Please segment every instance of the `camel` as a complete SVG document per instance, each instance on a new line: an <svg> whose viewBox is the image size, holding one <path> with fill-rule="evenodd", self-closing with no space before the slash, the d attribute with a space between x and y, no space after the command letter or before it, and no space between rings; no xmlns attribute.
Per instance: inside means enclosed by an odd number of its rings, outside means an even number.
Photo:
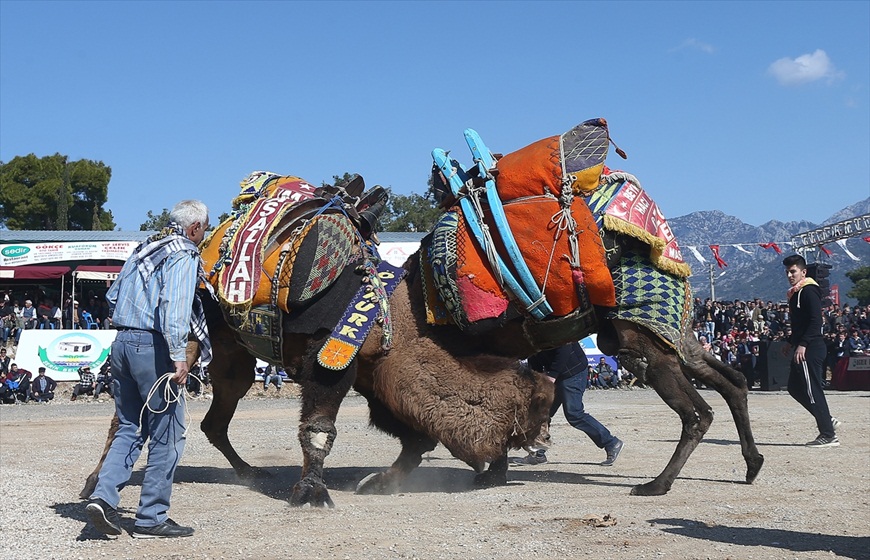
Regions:
<svg viewBox="0 0 870 560"><path fill-rule="evenodd" d="M532 322L539 336L530 336L529 317L514 312L490 330L463 331L454 326L428 323L419 251L405 262L406 275L389 300L393 346L387 352L381 344L385 326L377 323L347 367L336 371L322 366L316 358L337 320L324 320L333 301L348 301L361 282L353 264L344 269L336 283L283 319L283 363L290 378L301 386L301 414L298 436L304 456L301 479L292 487L291 505L334 506L323 477L325 461L337 436L335 422L341 402L352 387L369 401L371 424L399 439L402 449L390 468L367 477L356 487L359 494L393 493L439 442L478 473L475 481L482 486L507 484L507 451L533 441L548 416L553 396L552 384L544 376L519 366L519 360L541 350L576 340L577 331L549 329L550 322ZM662 472L651 481L633 487L630 494L649 496L666 494L713 421L712 411L691 382L697 380L721 393L733 416L746 466L745 482L754 482L764 462L753 439L747 403L748 387L742 375L705 352L687 328L670 345L644 325L620 318L609 318L605 309L594 313L599 348L606 354L618 356L621 364L654 390L681 419L682 433L675 450ZM229 440L228 428L239 401L253 384L255 358L245 349L216 303L204 300L214 354L210 369L214 398L200 426L211 443L220 450L242 480L267 475L240 457ZM623 233L603 230L599 243L606 248L606 267L615 272L622 255L633 253L649 255L651 247ZM97 468L80 495L87 498L95 485Z"/></svg>
<svg viewBox="0 0 870 560"><path fill-rule="evenodd" d="M420 276L411 272L391 299L395 345L387 354L381 349L376 328L364 344L351 366L340 372L325 369L313 358L327 334L286 336L283 355L293 357L284 365L293 380L301 385L302 410L298 435L304 457L302 477L292 488L291 505L333 506L323 476L324 463L336 437L335 419L342 401L351 386L368 400L372 425L400 439L401 453L387 470L371 475L359 483L358 494L385 494L397 491L407 476L439 442L479 473L475 481L482 487L507 483L507 451L532 441L548 417L553 385L541 375L519 367L517 360L538 350L526 340L518 321L479 336L470 336L452 328L434 327L425 323ZM633 495L653 496L667 494L681 469L713 421L712 411L690 381L695 378L722 394L732 413L746 466L746 482L752 484L764 463L752 437L747 404L748 388L742 375L705 353L690 333L684 343L688 359L683 362L651 332L629 321L600 321L598 343L602 352L620 356L621 363L655 391L677 413L682 424L681 437L669 462L656 478L631 489ZM253 384L255 359L237 341L215 303L206 307L214 354L210 372L214 393L211 407L199 427L227 459L242 480L267 475L240 458L228 438L228 428L238 403ZM95 485L99 466L89 478L81 496L88 497ZM405 267L413 272L418 256L414 254Z"/></svg>

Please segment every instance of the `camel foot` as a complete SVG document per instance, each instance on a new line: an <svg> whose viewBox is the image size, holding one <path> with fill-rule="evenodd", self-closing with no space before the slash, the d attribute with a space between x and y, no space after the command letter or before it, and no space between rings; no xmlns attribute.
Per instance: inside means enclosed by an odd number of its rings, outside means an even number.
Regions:
<svg viewBox="0 0 870 560"><path fill-rule="evenodd" d="M749 485L753 483L760 471L764 461L763 455L759 454L757 456L750 458L746 459L747 465L746 481Z"/></svg>
<svg viewBox="0 0 870 560"><path fill-rule="evenodd" d="M88 476L84 487L79 495L80 499L89 499L95 489L96 485L98 481L98 473L95 472Z"/></svg>
<svg viewBox="0 0 870 560"><path fill-rule="evenodd" d="M309 503L313 507L322 507L327 506L331 508L336 506L329 495L327 487L322 480L306 477L301 480L294 486L290 501L291 506L301 506Z"/></svg>
<svg viewBox="0 0 870 560"><path fill-rule="evenodd" d="M488 488L507 485L507 480L506 471L498 471L488 470L474 476L475 486L479 488Z"/></svg>
<svg viewBox="0 0 870 560"><path fill-rule="evenodd" d="M644 496L655 496L664 495L669 491L669 487L655 481L651 481L651 482L633 487L630 493L631 495Z"/></svg>
<svg viewBox="0 0 870 560"><path fill-rule="evenodd" d="M387 495L391 494L398 488L398 484L388 474L388 472L372 473L363 478L358 484L355 490L355 494L366 495Z"/></svg>

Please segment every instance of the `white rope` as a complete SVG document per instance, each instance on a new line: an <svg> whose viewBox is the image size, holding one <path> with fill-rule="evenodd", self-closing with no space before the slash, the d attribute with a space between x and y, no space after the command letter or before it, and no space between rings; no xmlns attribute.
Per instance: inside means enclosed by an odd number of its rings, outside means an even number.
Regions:
<svg viewBox="0 0 870 560"><path fill-rule="evenodd" d="M466 184L466 189L468 193L468 197L473 207L481 231L482 237L481 241L488 261L489 261L492 271L500 287L505 288L505 284L501 269L498 263L498 258L495 246L490 233L488 225L484 222L484 214L480 196L486 191L486 187L478 188L474 187L471 178Z"/></svg>
<svg viewBox="0 0 870 560"><path fill-rule="evenodd" d="M161 414L167 411L172 403L179 402L184 406L185 412L185 430L182 437L187 437L188 427L191 422L191 417L190 412L186 404L186 397L190 396L186 388L186 384L183 386L171 382L171 378L175 375L175 372L167 372L158 378L150 389L146 400L140 412L139 426L136 432L136 436L141 436L143 422L146 410L153 414ZM166 404L161 410L157 410L151 407L150 402L152 398L158 391L160 384L165 381L163 392L163 398ZM189 371L188 376L192 376L198 379L203 386L204 384L203 379Z"/></svg>

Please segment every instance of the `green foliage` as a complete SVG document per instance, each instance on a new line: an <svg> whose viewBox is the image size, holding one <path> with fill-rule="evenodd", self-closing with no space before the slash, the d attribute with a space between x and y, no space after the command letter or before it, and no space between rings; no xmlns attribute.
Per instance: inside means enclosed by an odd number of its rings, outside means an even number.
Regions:
<svg viewBox="0 0 870 560"><path fill-rule="evenodd" d="M381 219L382 226L381 231L396 232L425 232L429 231L441 215L443 211L437 207L434 200L431 186L423 196L415 193L410 195L396 195L391 192L386 211Z"/></svg>
<svg viewBox="0 0 870 560"><path fill-rule="evenodd" d="M32 229L37 230L113 230L115 226L111 212L104 208L108 195L108 185L111 178L111 168L100 162L89 160L68 161L68 157L60 154L39 158L33 154L17 156L7 163L0 163L0 224L12 230Z"/></svg>
<svg viewBox="0 0 870 560"><path fill-rule="evenodd" d="M854 284L853 288L847 293L847 296L858 300L858 305L864 306L870 304L870 266L864 266L845 273L846 275Z"/></svg>
<svg viewBox="0 0 870 560"><path fill-rule="evenodd" d="M154 214L150 209L147 213L147 220L140 225L140 231L158 231L164 228L169 222L169 217L170 211L166 208L164 208L160 214Z"/></svg>

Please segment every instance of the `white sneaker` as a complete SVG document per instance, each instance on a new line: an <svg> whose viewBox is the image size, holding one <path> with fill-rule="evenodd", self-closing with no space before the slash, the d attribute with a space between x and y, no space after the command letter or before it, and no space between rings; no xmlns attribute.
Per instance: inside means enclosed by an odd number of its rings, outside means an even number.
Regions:
<svg viewBox="0 0 870 560"><path fill-rule="evenodd" d="M843 424L844 423L834 417L832 417L832 421L833 427L835 434L840 432L840 430Z"/></svg>

